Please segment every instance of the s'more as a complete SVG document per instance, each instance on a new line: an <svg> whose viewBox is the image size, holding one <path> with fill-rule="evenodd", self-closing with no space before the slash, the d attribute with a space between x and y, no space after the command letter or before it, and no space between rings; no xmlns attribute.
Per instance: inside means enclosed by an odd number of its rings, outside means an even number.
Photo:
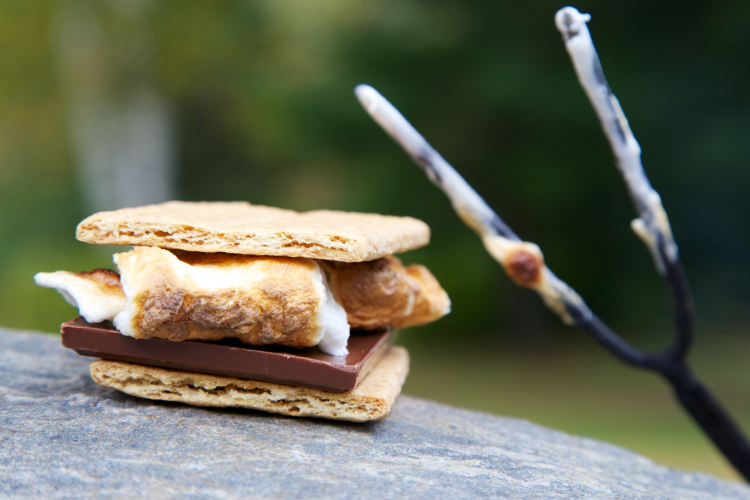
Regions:
<svg viewBox="0 0 750 500"><path fill-rule="evenodd" d="M176 202L97 213L83 220L77 227L76 238L90 244L132 245L134 249L113 255L117 270L99 269L77 273L62 271L37 273L34 280L41 286L56 289L81 315L62 325L62 343L82 355L101 358L91 364L91 377L98 383L138 397L204 406L248 408L287 415L361 421L386 418L408 374L409 355L403 347L391 345L395 329L426 324L450 312L450 299L430 271L422 265L405 265L394 255L429 243L428 225L413 218L322 210L303 213L241 202Z"/></svg>

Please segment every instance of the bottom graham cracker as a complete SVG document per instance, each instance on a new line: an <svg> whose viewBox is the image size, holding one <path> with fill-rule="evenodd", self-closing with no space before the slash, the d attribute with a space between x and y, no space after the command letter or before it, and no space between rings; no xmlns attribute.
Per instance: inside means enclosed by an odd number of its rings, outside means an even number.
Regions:
<svg viewBox="0 0 750 500"><path fill-rule="evenodd" d="M409 356L405 348L393 345L370 373L353 389L338 393L261 381L256 381L192 372L188 372L117 361L98 360L91 363L91 376L98 384L119 390L130 395L149 399L178 402L199 406L226 407L239 407L298 417L312 417L359 422L383 419L389 415L391 408L400 392L409 370Z"/></svg>

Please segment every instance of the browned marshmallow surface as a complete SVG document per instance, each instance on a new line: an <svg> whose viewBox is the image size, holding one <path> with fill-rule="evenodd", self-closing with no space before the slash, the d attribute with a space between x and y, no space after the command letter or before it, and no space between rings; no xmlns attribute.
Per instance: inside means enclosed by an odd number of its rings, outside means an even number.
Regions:
<svg viewBox="0 0 750 500"><path fill-rule="evenodd" d="M321 342L332 309L341 307L328 298L319 265L313 260L223 254L175 253L155 247L137 247L132 251L114 255L121 274L123 288L128 299L128 309L115 318L115 325L122 333L138 338L163 338L175 341L198 339L211 341L234 336L249 345L276 344L297 347L311 347ZM345 316L341 316L338 326L346 328L343 346L348 335Z"/></svg>
<svg viewBox="0 0 750 500"><path fill-rule="evenodd" d="M330 273L330 283L335 297L347 312L348 321L351 327L371 330L390 326L398 328L421 325L434 321L450 312L450 301L447 294L427 268L416 263L405 268L399 258L390 256L372 261L353 264L330 262L324 263Z"/></svg>

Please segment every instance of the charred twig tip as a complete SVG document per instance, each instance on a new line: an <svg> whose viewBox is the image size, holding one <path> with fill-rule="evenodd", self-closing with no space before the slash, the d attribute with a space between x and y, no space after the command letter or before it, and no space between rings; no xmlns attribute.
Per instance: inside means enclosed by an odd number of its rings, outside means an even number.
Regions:
<svg viewBox="0 0 750 500"><path fill-rule="evenodd" d="M576 36L580 33L582 28L592 17L588 14L583 14L573 7L566 7L559 10L555 17L555 21L557 28L561 33L566 41Z"/></svg>
<svg viewBox="0 0 750 500"><path fill-rule="evenodd" d="M378 94L376 90L372 87L368 85L360 84L355 89L355 94L361 104L366 110L370 114L374 113L377 107L377 100L376 98Z"/></svg>

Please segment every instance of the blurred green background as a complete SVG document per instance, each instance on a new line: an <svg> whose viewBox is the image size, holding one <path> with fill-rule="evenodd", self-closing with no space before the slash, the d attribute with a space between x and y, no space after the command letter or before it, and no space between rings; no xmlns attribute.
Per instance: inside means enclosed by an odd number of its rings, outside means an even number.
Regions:
<svg viewBox="0 0 750 500"><path fill-rule="evenodd" d="M520 236L540 245L552 270L574 287L611 326L637 345L655 349L671 339L670 303L647 252L627 227L634 213L597 120L578 83L552 17L563 4L544 0L529 2L427 0L285 0L174 2L162 0L34 1L2 0L0 12L0 325L52 332L75 313L56 293L33 285L34 272L110 267L113 248L93 247L74 240L74 226L91 212L166 200L243 200L301 210L324 208L415 216L433 228L431 246L403 255L405 261L427 264L453 299L453 314L432 325L401 334L414 359L406 393L535 421L553 427L618 443L665 463L737 478L674 402L662 381L618 364L577 331L562 327L531 292L514 288L471 231L461 224L444 197L363 111L351 92L356 84L369 83L382 92L465 177ZM590 27L606 73L640 143L647 172L664 201L694 290L700 336L694 356L697 371L750 429L750 369L748 365L750 313L750 195L750 4L743 1L589 1L575 4L593 16Z"/></svg>

